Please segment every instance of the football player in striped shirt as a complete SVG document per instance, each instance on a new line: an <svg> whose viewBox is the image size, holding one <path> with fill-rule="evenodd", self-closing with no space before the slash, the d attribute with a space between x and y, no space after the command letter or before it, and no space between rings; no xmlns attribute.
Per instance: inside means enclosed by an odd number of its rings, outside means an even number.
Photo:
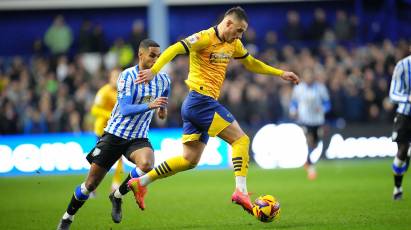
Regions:
<svg viewBox="0 0 411 230"><path fill-rule="evenodd" d="M249 70L256 73L276 76L294 83L300 82L298 76L293 73L274 68L252 57L243 46L240 40L248 25L248 19L244 10L240 7L234 7L227 11L223 19L218 25L199 32L167 48L152 68L140 72L139 81L143 82L151 80L165 64L169 62L178 54L189 54L190 62L188 79L185 81L190 91L183 104L181 110L183 122L183 155L170 158L142 177L130 180L129 184L134 193L137 205L144 210L144 196L146 192L146 186L157 179L166 177L195 167L199 161L208 140L209 136L218 136L224 140L232 146L232 161L234 168L236 187L231 199L235 203L241 205L247 212L252 213L252 206L246 186L246 177L248 172L249 152L250 139L243 131L231 113L217 101L219 97L221 88L225 77L227 65L232 58L237 59Z"/></svg>
<svg viewBox="0 0 411 230"><path fill-rule="evenodd" d="M398 147L398 150L393 162L392 167L394 174L394 184L393 199L398 200L402 199L403 192L402 185L403 176L409 167L411 151L410 143L411 141L411 55L401 60L397 63L392 77L389 96L392 101L398 105L394 122L392 136L392 140L396 142ZM410 53L411 51L411 45L410 47Z"/></svg>
<svg viewBox="0 0 411 230"><path fill-rule="evenodd" d="M325 115L331 108L331 104L326 86L320 82L316 81L313 69L309 68L303 70L302 75L303 82L300 84L294 87L291 100L290 110L290 114L304 130L308 147L308 153L305 165L308 179L313 180L317 177L317 174L313 163L311 160L311 154L318 144L322 135L322 127L325 122Z"/></svg>
<svg viewBox="0 0 411 230"><path fill-rule="evenodd" d="M96 145L87 156L87 160L91 163L90 171L85 181L75 189L67 209L58 225L57 229L69 229L75 214L88 198L91 191L94 191L106 174L117 160L123 155L130 161L135 163L136 166L117 190L110 194L109 198L112 204L112 218L115 223L119 223L122 218L121 206L122 202L122 196L128 192L127 182L132 178L136 178L143 175L152 169L154 162L154 153L150 142L147 137L149 126L155 110L156 110L160 119L164 119L167 113L166 107L170 90L170 79L166 73L157 73L151 81L143 84L137 82L137 76L140 71L151 68L160 54L160 49L158 44L152 40L146 39L140 43L138 54L139 60L139 64L125 70L121 73L117 82L117 90L118 92L117 101L112 111L104 133Z"/></svg>

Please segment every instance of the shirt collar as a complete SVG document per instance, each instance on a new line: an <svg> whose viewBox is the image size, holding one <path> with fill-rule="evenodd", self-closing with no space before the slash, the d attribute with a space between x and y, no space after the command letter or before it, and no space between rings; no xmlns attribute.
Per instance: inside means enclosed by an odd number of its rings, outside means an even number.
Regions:
<svg viewBox="0 0 411 230"><path fill-rule="evenodd" d="M214 28L217 38L222 42L223 42L223 39L220 37L219 32L217 26L212 27Z"/></svg>

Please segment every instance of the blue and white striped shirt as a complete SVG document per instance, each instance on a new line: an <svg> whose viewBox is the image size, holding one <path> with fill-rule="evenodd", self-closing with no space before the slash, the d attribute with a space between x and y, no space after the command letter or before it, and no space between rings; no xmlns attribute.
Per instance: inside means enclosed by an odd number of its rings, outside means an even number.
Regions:
<svg viewBox="0 0 411 230"><path fill-rule="evenodd" d="M391 100L398 105L397 111L398 113L410 116L411 114L411 104L410 100L411 90L411 55L399 61L395 67L391 82L389 95Z"/></svg>
<svg viewBox="0 0 411 230"><path fill-rule="evenodd" d="M330 110L331 106L328 92L324 84L316 82L310 85L304 82L294 87L291 100L290 112L297 112L298 117L297 122L303 125L318 126L323 125L325 121L325 113Z"/></svg>
<svg viewBox="0 0 411 230"><path fill-rule="evenodd" d="M159 97L169 97L171 81L167 74L163 73L159 73L147 84L137 84L138 66L134 66L125 70L121 73L117 82L118 100L112 111L111 116L104 131L124 139L147 138L148 131L152 117L154 113L154 110L150 110L132 115L122 115L120 107L120 100L129 96L132 104L146 104L154 100Z"/></svg>

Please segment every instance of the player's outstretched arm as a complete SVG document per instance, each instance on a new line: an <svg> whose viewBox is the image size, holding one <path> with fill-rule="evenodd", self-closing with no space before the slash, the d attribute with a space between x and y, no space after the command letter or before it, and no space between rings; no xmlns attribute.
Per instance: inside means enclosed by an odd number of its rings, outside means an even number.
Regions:
<svg viewBox="0 0 411 230"><path fill-rule="evenodd" d="M164 65L168 63L176 57L177 55L186 53L186 50L181 42L178 42L168 47L160 56L154 65L153 65L151 69L147 69L139 71L137 83L139 84L144 82L148 82L152 80L157 73L161 70Z"/></svg>
<svg viewBox="0 0 411 230"><path fill-rule="evenodd" d="M256 59L250 55L249 54L246 58L242 59L241 58L241 62L245 67L248 70L255 73L262 74L278 76L284 80L290 81L294 83L294 84L298 84L300 81L299 77L294 73L292 72L280 70L270 66L257 59Z"/></svg>
<svg viewBox="0 0 411 230"><path fill-rule="evenodd" d="M123 98L119 98L120 113L124 116L129 116L138 114L146 112L152 109L156 109L160 107L166 106L169 100L165 97L160 97L149 103L139 104L132 104L130 99L127 97Z"/></svg>

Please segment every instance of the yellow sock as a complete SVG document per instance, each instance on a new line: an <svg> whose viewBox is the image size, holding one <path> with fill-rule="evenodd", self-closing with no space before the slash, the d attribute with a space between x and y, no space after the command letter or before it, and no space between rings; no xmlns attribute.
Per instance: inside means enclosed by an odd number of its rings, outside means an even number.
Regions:
<svg viewBox="0 0 411 230"><path fill-rule="evenodd" d="M248 172L249 152L249 147L250 141L248 136L246 135L245 135L240 138L234 142L232 144L232 161L234 168L235 176L241 176L246 177Z"/></svg>
<svg viewBox="0 0 411 230"><path fill-rule="evenodd" d="M195 165L191 165L189 161L188 161L182 156L177 156L168 159L153 169L149 172L147 174L151 182L157 179L167 177L182 171L184 171L195 167Z"/></svg>
<svg viewBox="0 0 411 230"><path fill-rule="evenodd" d="M122 178L124 173L123 164L123 163L122 159L119 159L117 163L117 165L114 174L112 182L112 187L119 187L119 186L122 182Z"/></svg>

